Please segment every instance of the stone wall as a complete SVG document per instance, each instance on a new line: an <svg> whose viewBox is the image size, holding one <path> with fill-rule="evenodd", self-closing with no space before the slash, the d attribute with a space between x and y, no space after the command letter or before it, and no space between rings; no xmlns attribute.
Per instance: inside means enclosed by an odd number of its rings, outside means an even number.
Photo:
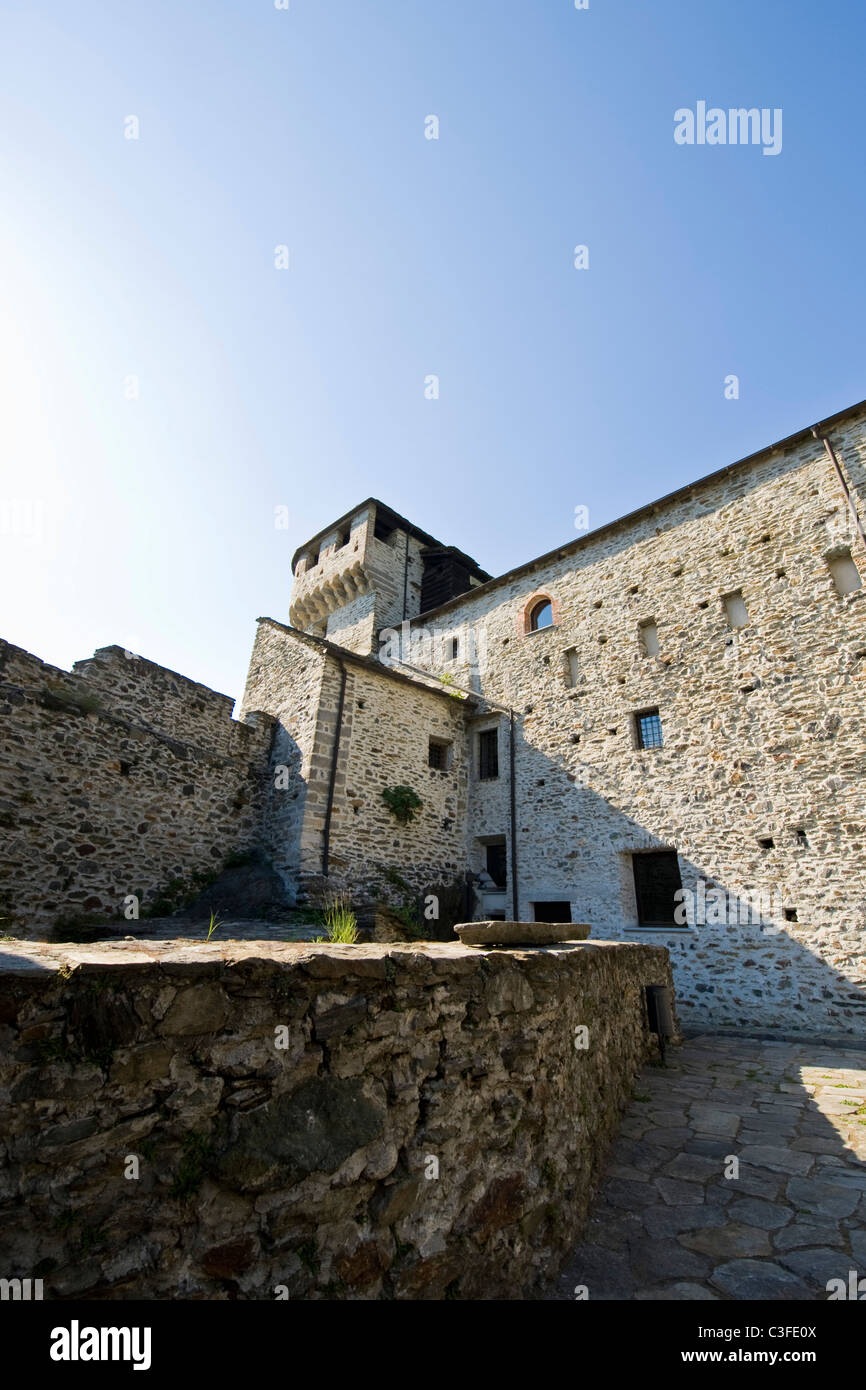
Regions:
<svg viewBox="0 0 866 1390"><path fill-rule="evenodd" d="M290 759L290 778L269 777L265 820L268 851L294 892L308 894L349 886L361 901L377 899L401 901L408 893L394 884L401 879L411 893L464 878L466 866L466 807L468 775L464 726L467 701L388 671L377 662L338 652L309 635L299 633L269 619L261 619L242 710L263 709L280 721L271 768ZM423 803L409 824L400 824L382 798L383 789L400 785L412 787ZM430 739L444 744L446 766L440 771L429 766ZM328 822L328 798L339 715L339 734L332 811ZM326 829L328 838L328 882L323 879ZM341 663L346 675L340 715Z"/></svg>
<svg viewBox="0 0 866 1390"><path fill-rule="evenodd" d="M642 987L670 981L666 953L656 946L602 943L513 950L448 945L339 947L136 943L82 947L8 945L0 959L0 1100L5 1118L0 1145L0 1236L6 1277L42 1277L47 1298L525 1298L552 1280L583 1225L590 1195L638 1070L650 1050Z"/></svg>
<svg viewBox="0 0 866 1390"><path fill-rule="evenodd" d="M409 525L371 499L356 510L350 521L341 523L315 541L308 544L296 558L289 612L292 627L334 642L358 653L368 655L377 649L377 632L420 612L425 562L424 553L428 546L437 546L432 537L416 533ZM379 537L376 533L378 520L382 523ZM471 582L479 582L477 572Z"/></svg>
<svg viewBox="0 0 866 1390"><path fill-rule="evenodd" d="M350 722L344 724L332 826L332 873L361 886L372 896L390 897L387 869L420 893L428 888L462 879L466 870L466 812L468 779L464 703L460 699L410 683L395 683L369 668L350 667L345 709ZM410 786L422 802L410 823L400 824L383 799L383 790L399 785ZM429 767L430 739L440 741L446 765L442 770Z"/></svg>
<svg viewBox="0 0 866 1390"><path fill-rule="evenodd" d="M120 648L105 648L70 672L47 665L19 648L0 641L0 819L3 835L0 890L1 929L44 934L56 923L123 916L126 896L135 894L144 910L173 882L193 886L193 876L215 875L228 857L258 845L267 758L273 731L269 718L239 724L231 719L233 700L141 658L127 657Z"/></svg>
<svg viewBox="0 0 866 1390"><path fill-rule="evenodd" d="M293 578L290 611L291 623L304 628L316 626L320 635L324 636L331 616L356 603L359 596L371 593L366 564L367 551L372 535L372 509L362 506L352 518L348 526L348 537L335 531L321 539L317 546L299 557ZM369 639L373 626L372 608L357 635L360 650L369 649Z"/></svg>
<svg viewBox="0 0 866 1390"><path fill-rule="evenodd" d="M261 827L262 841L291 898L296 899L301 878L321 872L321 828L326 804L330 746L320 726L320 709L327 656L324 646L293 639L286 626L263 618L258 624L245 690L240 709L242 718L249 719L254 712L264 713L278 721L267 776Z"/></svg>
<svg viewBox="0 0 866 1390"><path fill-rule="evenodd" d="M377 629L402 619L404 612L419 612L423 562L421 558L422 541L397 526L385 540L375 537L377 507L372 501L355 513L348 528L322 537L317 549L299 558L292 587L290 615L292 625L366 655L374 649Z"/></svg>
<svg viewBox="0 0 866 1390"><path fill-rule="evenodd" d="M819 441L780 447L492 583L417 620L411 630L423 636L408 658L424 666L425 643L439 651L447 635L473 638L478 661L451 665L456 680L514 708L519 716L517 759L519 913L532 919L532 901L568 900L574 917L604 937L649 937L670 947L677 974L682 1015L686 1023L861 1035L866 1021L866 588L840 598L834 587L826 556L846 545L866 577L866 555L850 521L838 478ZM685 890L716 884L733 906L734 922L661 929L638 928L631 855L653 849L676 849ZM508 833L507 767L501 755L498 781L469 781L469 862L479 863L482 836ZM861 415L830 431L866 514L866 429ZM644 751L636 746L635 714L650 707L659 709L665 746ZM556 626L525 635L526 604L540 592L554 601ZM763 890L777 901L771 926L739 923L749 912L749 895ZM731 629L722 596L741 589L748 611L748 626ZM659 654L646 655L640 626L651 619L657 625Z"/></svg>

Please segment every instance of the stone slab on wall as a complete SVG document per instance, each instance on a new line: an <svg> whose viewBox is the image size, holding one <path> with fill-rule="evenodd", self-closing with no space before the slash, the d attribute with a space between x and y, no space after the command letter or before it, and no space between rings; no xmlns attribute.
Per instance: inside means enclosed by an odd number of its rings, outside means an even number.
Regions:
<svg viewBox="0 0 866 1390"><path fill-rule="evenodd" d="M0 1158L0 1236L6 1277L42 1277L46 1297L274 1299L278 1287L291 1299L511 1299L525 1297L549 1284L582 1228L593 1187L639 1068L650 1051L642 988L670 980L666 951L656 947L608 942L488 952L454 943L419 946L199 945L150 943L88 946L9 945L0 958ZM588 1029L586 1048L574 1046L581 1024Z"/></svg>
<svg viewBox="0 0 866 1390"><path fill-rule="evenodd" d="M240 724L230 718L233 700L143 659L127 659L120 648L104 649L70 673L48 665L19 648L0 641L0 821L3 843L0 859L0 914L4 929L45 935L57 921L122 916L127 895L137 895L144 909L174 880L191 884L193 874L215 873L230 854L247 852L259 844L265 780L274 725L267 717Z"/></svg>

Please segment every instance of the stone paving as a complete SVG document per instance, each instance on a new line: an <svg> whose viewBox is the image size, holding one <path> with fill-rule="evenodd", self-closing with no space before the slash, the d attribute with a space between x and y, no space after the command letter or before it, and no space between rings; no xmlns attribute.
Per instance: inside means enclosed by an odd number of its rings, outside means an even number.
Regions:
<svg viewBox="0 0 866 1390"><path fill-rule="evenodd" d="M642 1074L610 1158L583 1238L547 1298L572 1301L577 1285L587 1286L589 1300L818 1300L827 1298L827 1280L848 1277L851 1269L866 1277L866 1052L821 1045L702 1035L668 1051L666 1068L648 1066ZM739 1177L724 1176L731 1155L739 1159Z"/></svg>
<svg viewBox="0 0 866 1390"><path fill-rule="evenodd" d="M113 941L172 941L203 942L208 940L209 922L208 917L191 919L172 916L131 921L120 920L101 924L93 929L93 940L98 943ZM311 941L324 935L326 929L320 924L294 920L275 922L266 920L225 918L220 919L210 940L216 944L225 944L231 941L253 941L280 942Z"/></svg>
<svg viewBox="0 0 866 1390"><path fill-rule="evenodd" d="M225 944L231 941L259 941L276 942L311 941L325 934L325 927L320 924L287 921L279 922L227 918L219 921L211 938L212 942ZM194 921L170 917L118 924L115 928L104 928L107 935L109 931L128 940L173 940L202 941L208 939L209 921L205 919Z"/></svg>

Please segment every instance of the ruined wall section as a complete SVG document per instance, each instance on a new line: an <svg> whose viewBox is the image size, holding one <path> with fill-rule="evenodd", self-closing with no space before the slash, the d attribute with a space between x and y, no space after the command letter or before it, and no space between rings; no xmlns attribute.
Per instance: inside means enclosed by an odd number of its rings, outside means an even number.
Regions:
<svg viewBox="0 0 866 1390"><path fill-rule="evenodd" d="M217 875L227 857L251 851L257 845L264 798L264 776L273 729L268 719L246 724L231 721L232 700L141 658L127 659L120 648L105 648L67 673L4 641L0 645L0 817L3 833L0 892L5 929L44 935L53 927L122 918L128 895L136 895L142 911L157 902L172 882L193 890L197 879Z"/></svg>
<svg viewBox="0 0 866 1390"><path fill-rule="evenodd" d="M587 540L577 548L444 607L424 621L444 634L475 628L482 659L477 667L454 665L455 678L516 709L519 716L517 796L521 916L532 916L531 902L568 899L574 917L605 937L641 934L669 945L678 975L683 1017L692 1022L857 1034L866 1020L866 589L839 596L825 557L845 537L846 513L838 478L820 443L812 440L775 451ZM756 924L698 925L687 931L638 928L631 855L651 849L677 849L684 889L715 883L736 902L761 889L782 902L772 935ZM506 769L497 784L470 782L469 842L506 818ZM558 614L555 626L525 635L526 604L539 592L551 596ZM647 708L660 710L664 747L637 748L635 717ZM863 420L832 435L854 472L864 456ZM723 596L741 590L749 624L729 627ZM659 653L647 656L640 624L656 624ZM851 551L866 578L866 566L852 539Z"/></svg>

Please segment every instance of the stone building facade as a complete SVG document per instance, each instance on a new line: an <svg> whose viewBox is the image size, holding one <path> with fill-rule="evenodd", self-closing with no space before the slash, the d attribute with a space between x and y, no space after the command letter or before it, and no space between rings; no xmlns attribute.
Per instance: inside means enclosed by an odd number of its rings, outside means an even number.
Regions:
<svg viewBox="0 0 866 1390"><path fill-rule="evenodd" d="M456 551L434 607L425 606L425 564L449 551L373 499L297 552L290 614L303 632L262 621L243 707L287 719L310 702L319 708L293 750L303 808L277 837L295 891L321 882L323 838L330 832L329 878L364 895L384 864L421 894L464 871L472 878L474 917L571 918L605 939L650 939L670 949L685 1022L847 1035L866 1030L866 725L866 611L861 576L866 574L866 407L861 404L495 579ZM409 826L389 816L381 792L393 785L410 786L422 803ZM285 816L278 791L271 792L275 817ZM305 671L296 701L295 662Z"/></svg>
<svg viewBox="0 0 866 1390"><path fill-rule="evenodd" d="M238 723L226 698L110 647L66 674L6 645L0 652L5 709L3 814L9 839L0 891L39 927L53 913L143 888L158 893L165 880L251 846L266 851L292 904L345 888L358 903L384 899L411 909L426 935L453 918L569 919L590 924L593 938L643 940L667 947L673 960L680 1014L685 1024L861 1036L866 1028L866 728L866 601L861 577L866 574L866 402L497 577L371 497L303 545L294 556L289 625L260 618Z"/></svg>

